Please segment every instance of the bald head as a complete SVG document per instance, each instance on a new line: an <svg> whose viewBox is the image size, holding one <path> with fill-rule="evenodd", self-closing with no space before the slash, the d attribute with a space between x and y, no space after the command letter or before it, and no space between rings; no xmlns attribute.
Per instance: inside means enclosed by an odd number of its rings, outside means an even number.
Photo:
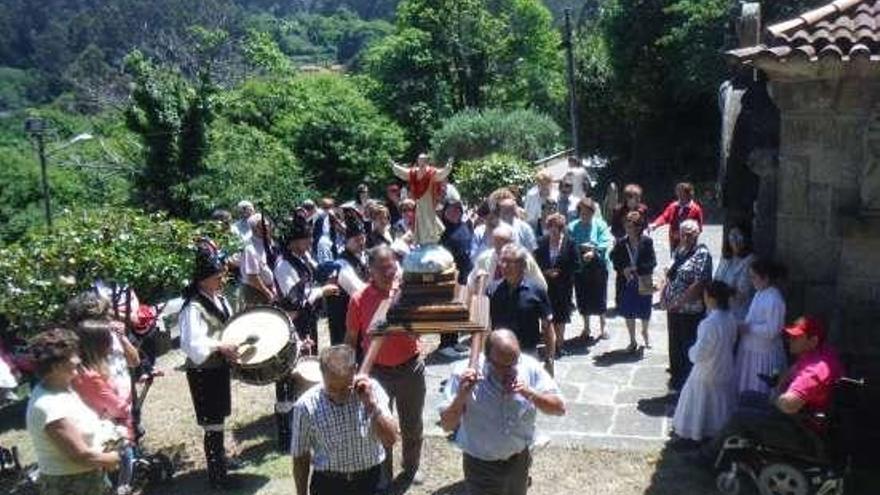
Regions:
<svg viewBox="0 0 880 495"><path fill-rule="evenodd" d="M509 357L513 356L514 360L519 357L520 349L519 341L517 337L511 330L505 329L498 329L491 332L487 337L484 350L487 356L494 355L501 357Z"/></svg>
<svg viewBox="0 0 880 495"><path fill-rule="evenodd" d="M513 241L514 233L513 228L509 225L505 223L500 223L492 232L492 238L493 246L498 254L500 255L502 248Z"/></svg>

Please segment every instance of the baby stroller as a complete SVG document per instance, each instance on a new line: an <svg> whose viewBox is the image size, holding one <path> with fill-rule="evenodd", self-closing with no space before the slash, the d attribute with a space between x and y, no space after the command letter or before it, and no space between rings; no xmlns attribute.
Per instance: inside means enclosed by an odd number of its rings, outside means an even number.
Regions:
<svg viewBox="0 0 880 495"><path fill-rule="evenodd" d="M151 371L142 379L142 386L139 394L134 382L133 387L132 415L135 435L131 450L132 475L129 487L122 487L116 492L120 495L139 492L147 486L169 482L175 473L175 465L170 457L160 452L150 454L142 447L141 442L145 432L141 423L141 414L143 405L155 378L164 375L159 371Z"/></svg>
<svg viewBox="0 0 880 495"><path fill-rule="evenodd" d="M827 415L816 414L800 418L800 427L807 430L806 422L820 425L824 433L820 435L811 430L806 431L807 437L812 436L817 446L814 452L796 451L768 442L756 441L744 435L735 435L725 438L714 467L721 471L716 478L716 487L723 495L737 495L744 492L743 480L753 485L760 495L843 495L845 478L849 471L851 456L844 439L848 437L847 426L853 424L852 419L858 410L859 392L865 385L864 379L841 378L834 387L832 408Z"/></svg>

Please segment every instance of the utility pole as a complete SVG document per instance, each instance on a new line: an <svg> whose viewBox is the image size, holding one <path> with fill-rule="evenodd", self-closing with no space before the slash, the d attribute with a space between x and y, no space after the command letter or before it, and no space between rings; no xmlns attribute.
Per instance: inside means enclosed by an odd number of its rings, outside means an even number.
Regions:
<svg viewBox="0 0 880 495"><path fill-rule="evenodd" d="M571 23L571 8L564 9L564 38L563 45L566 51L567 71L567 78L569 93L570 128L572 143L575 152L575 156L580 160L582 156L582 151L579 136L578 114L575 87L575 75L573 45L573 39Z"/></svg>
<svg viewBox="0 0 880 495"><path fill-rule="evenodd" d="M41 175L44 205L44 211L47 228L51 231L52 225L51 204L49 183L47 171L47 164L45 146L45 123L42 119L36 118L28 118L25 123L25 131L36 139L41 169Z"/></svg>

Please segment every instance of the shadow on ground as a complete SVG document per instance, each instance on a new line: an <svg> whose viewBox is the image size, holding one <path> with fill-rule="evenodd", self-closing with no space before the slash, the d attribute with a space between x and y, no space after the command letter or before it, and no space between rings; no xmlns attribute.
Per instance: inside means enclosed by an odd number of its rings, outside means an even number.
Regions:
<svg viewBox="0 0 880 495"><path fill-rule="evenodd" d="M632 352L627 349L617 349L609 351L596 356L593 359L595 365L601 367L606 367L618 364L632 363L636 363L640 361L644 358L644 348L640 348L634 352Z"/></svg>
<svg viewBox="0 0 880 495"><path fill-rule="evenodd" d="M175 477L169 485L155 485L148 488L144 493L148 495L167 495L172 493L176 494L197 495L222 492L211 489L208 485L205 472L200 470L187 472ZM234 473L229 475L239 485L234 488L223 492L247 495L258 494L270 480L267 476L248 473Z"/></svg>
<svg viewBox="0 0 880 495"><path fill-rule="evenodd" d="M645 415L656 417L673 417L678 396L672 392L665 395L637 400L637 409Z"/></svg>

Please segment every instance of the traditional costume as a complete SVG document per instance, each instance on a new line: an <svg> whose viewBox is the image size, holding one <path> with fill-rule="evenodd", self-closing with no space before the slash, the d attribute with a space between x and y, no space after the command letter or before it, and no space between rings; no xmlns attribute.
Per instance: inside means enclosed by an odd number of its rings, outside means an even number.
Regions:
<svg viewBox="0 0 880 495"><path fill-rule="evenodd" d="M229 303L221 293L207 294L199 288L198 283L225 271L225 261L215 245L207 241L201 243L197 252L193 283L184 290L184 301L179 318L181 347L187 357L185 365L188 383L198 424L204 429L204 443L209 481L214 486L224 484L226 480L227 466L224 444L224 421L231 413L230 368L226 360L217 350L223 329L232 314Z"/></svg>
<svg viewBox="0 0 880 495"><path fill-rule="evenodd" d="M346 332L346 317L350 296L364 288L369 276L365 255L362 250L358 253L354 253L346 247L337 260L339 267L337 281L339 288L339 294L327 298L327 310L331 341L332 345L343 343ZM364 235L364 224L356 219L350 218L346 223L346 240Z"/></svg>

